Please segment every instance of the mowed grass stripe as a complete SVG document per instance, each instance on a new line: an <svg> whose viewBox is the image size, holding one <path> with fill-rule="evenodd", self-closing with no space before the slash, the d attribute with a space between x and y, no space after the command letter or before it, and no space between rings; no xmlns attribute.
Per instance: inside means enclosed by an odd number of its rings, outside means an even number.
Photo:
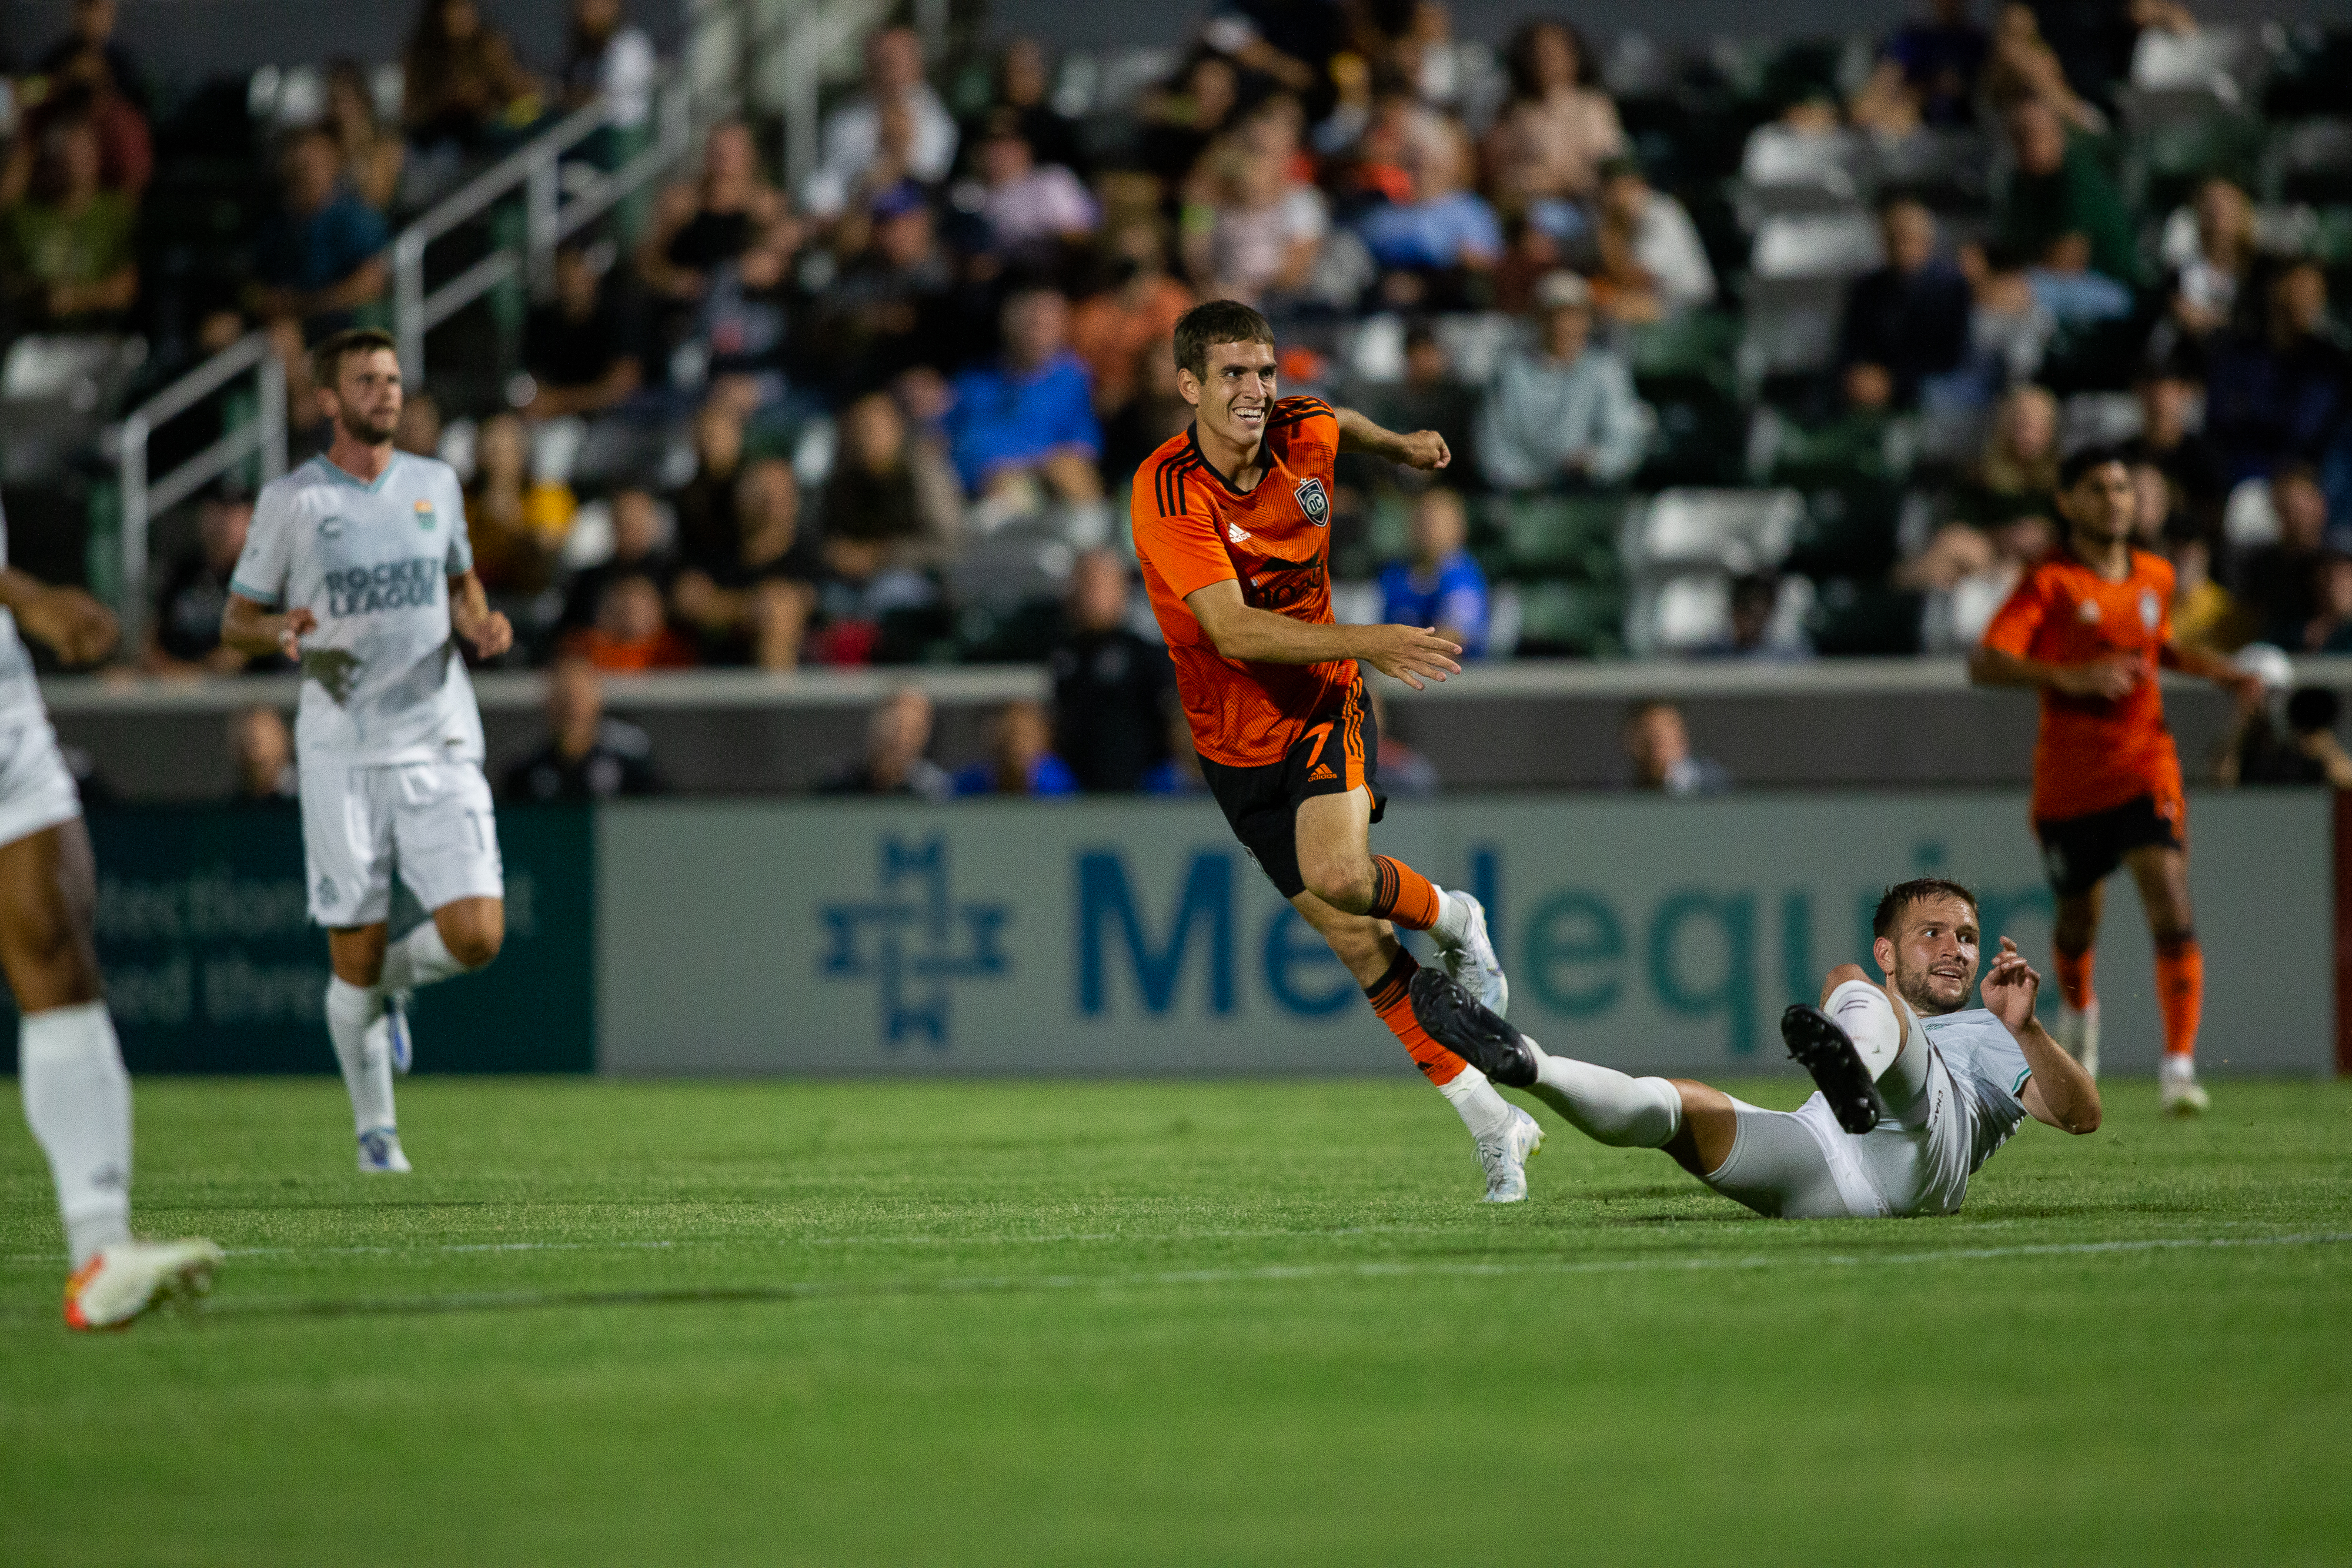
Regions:
<svg viewBox="0 0 2352 1568"><path fill-rule="evenodd" d="M1906 1268L2050 1258L2105 1256L2202 1249L2340 1246L2352 1241L2352 1232L2315 1232L2259 1237L2177 1237L2090 1242L1942 1248L1898 1253L1807 1253L1531 1260L1489 1263L1395 1260L1339 1264L1286 1264L1148 1271L788 1281L769 1284L612 1290L472 1291L355 1299L242 1296L204 1302L195 1311L204 1317L354 1317L619 1307L776 1304L825 1299L1182 1288L1326 1281L1433 1278L1465 1279L1803 1269ZM5 1315L26 1321L49 1315L20 1312Z"/></svg>

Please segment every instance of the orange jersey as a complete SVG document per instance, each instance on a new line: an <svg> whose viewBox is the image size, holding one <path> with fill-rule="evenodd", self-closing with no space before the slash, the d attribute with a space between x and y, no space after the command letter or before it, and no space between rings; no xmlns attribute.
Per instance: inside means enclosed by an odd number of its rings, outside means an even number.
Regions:
<svg viewBox="0 0 2352 1568"><path fill-rule="evenodd" d="M2042 692L2032 809L2036 821L2062 820L2101 811L2154 794L2160 810L2179 806L2182 786L2177 751L2165 722L2158 682L2159 659L2172 634L2169 611L2176 578L2171 565L2154 554L2134 550L2126 579L2110 581L2064 549L2031 567L1987 629L1982 643L1990 649L2053 664L2084 664L2122 653L2140 664L2140 677L2127 695L2113 700Z"/></svg>
<svg viewBox="0 0 2352 1568"><path fill-rule="evenodd" d="M1130 511L1134 539L1152 607L1166 638L1195 745L1202 758L1234 768L1277 764L1320 716L1336 708L1358 676L1353 660L1303 665L1240 661L1222 656L1185 602L1187 596L1220 580L1238 580L1246 603L1311 623L1332 624L1328 559L1333 468L1339 446L1339 420L1328 404L1310 397L1278 399L1263 437L1265 470L1252 490L1237 491L1205 461L1192 428L1164 444L1139 468Z"/></svg>

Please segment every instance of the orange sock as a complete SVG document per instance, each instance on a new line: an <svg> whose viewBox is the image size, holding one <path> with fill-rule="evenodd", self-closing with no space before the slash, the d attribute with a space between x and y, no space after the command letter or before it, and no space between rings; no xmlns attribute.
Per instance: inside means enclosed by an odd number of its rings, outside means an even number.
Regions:
<svg viewBox="0 0 2352 1568"><path fill-rule="evenodd" d="M1373 856L1377 889L1369 915L1413 930L1427 930L1436 923L1439 911L1437 888L1427 879L1406 864L1385 856Z"/></svg>
<svg viewBox="0 0 2352 1568"><path fill-rule="evenodd" d="M1380 979L1366 989L1367 998L1384 1023L1391 1030L1432 1083L1441 1087L1454 1081L1467 1065L1464 1059L1434 1041L1421 1026L1411 1009L1409 989L1411 981L1419 967L1412 955L1400 949L1394 962Z"/></svg>
<svg viewBox="0 0 2352 1568"><path fill-rule="evenodd" d="M2193 936L2159 946L2156 960L2157 982L2168 1057L2192 1057L2200 1023L2204 972L2200 946Z"/></svg>
<svg viewBox="0 0 2352 1568"><path fill-rule="evenodd" d="M2086 1010L2095 999L2093 978L2095 950L2087 947L2079 954L2070 955L2061 950L2054 952L2054 967L2061 992L2067 1005L2077 1011Z"/></svg>

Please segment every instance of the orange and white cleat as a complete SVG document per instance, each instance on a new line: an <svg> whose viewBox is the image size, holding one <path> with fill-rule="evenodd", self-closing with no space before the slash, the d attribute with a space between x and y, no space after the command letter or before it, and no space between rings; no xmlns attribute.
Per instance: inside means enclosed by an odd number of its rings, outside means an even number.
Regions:
<svg viewBox="0 0 2352 1568"><path fill-rule="evenodd" d="M214 1271L225 1259L222 1249L209 1240L194 1239L159 1242L128 1241L107 1247L68 1279L63 1301L67 1324L77 1331L122 1327L157 1304L173 1298L194 1299L208 1291Z"/></svg>

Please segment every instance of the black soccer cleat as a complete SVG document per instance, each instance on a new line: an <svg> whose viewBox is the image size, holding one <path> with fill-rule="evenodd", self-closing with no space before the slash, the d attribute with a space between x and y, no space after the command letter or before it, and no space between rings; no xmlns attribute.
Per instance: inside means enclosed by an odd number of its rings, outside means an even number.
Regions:
<svg viewBox="0 0 2352 1568"><path fill-rule="evenodd" d="M1872 1131L1885 1111L1864 1062L1844 1030L1820 1009L1807 1004L1793 1004L1784 1011L1780 1028L1790 1057L1807 1069L1843 1130L1856 1136Z"/></svg>
<svg viewBox="0 0 2352 1568"><path fill-rule="evenodd" d="M1439 969L1422 967L1410 983L1410 1004L1415 1019L1433 1040L1464 1058L1497 1083L1525 1090L1537 1081L1537 1055L1518 1031Z"/></svg>

